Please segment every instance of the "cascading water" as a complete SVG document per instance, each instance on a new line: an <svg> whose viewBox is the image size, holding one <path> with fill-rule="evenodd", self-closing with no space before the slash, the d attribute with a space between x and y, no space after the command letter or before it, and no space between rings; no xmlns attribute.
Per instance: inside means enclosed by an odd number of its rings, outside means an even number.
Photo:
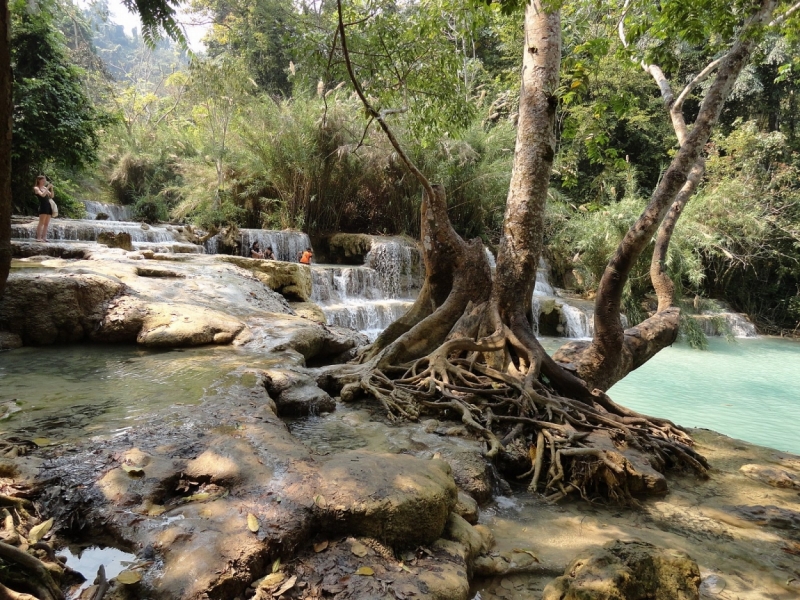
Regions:
<svg viewBox="0 0 800 600"><path fill-rule="evenodd" d="M415 273L415 262L418 258L417 250L403 241L388 239L376 239L366 257L364 266L312 265L312 300L319 304L326 316L328 324L348 327L364 332L372 341L391 323L401 317L411 306L420 284L420 276Z"/></svg>
<svg viewBox="0 0 800 600"><path fill-rule="evenodd" d="M132 242L167 244L186 241L172 228L157 226L148 226L145 230L140 223L111 221L70 220L56 219L51 221L48 230L48 238L58 241L76 241L89 242L96 241L99 233L104 232L119 233L123 232L130 234ZM37 223L35 219L31 223L12 224L11 238L27 240L35 239Z"/></svg>
<svg viewBox="0 0 800 600"><path fill-rule="evenodd" d="M86 212L86 218L90 220L95 220L98 214L105 213L108 217L108 221L131 221L133 217L131 207L119 205L103 203L89 200L83 200Z"/></svg>
<svg viewBox="0 0 800 600"><path fill-rule="evenodd" d="M271 246L277 260L289 262L296 262L299 255L307 248L311 247L311 243L307 234L297 231L285 231L254 229L239 229L241 248L241 256L250 257L252 244L257 240L262 251ZM220 236L216 235L208 239L204 244L206 254L218 254Z"/></svg>

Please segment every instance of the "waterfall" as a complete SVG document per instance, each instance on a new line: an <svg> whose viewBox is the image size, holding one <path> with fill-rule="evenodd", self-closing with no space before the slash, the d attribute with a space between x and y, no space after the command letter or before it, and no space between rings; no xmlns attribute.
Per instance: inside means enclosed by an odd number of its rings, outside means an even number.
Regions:
<svg viewBox="0 0 800 600"><path fill-rule="evenodd" d="M252 244L258 240L261 250L272 247L276 259L287 262L297 262L299 254L311 245L308 235L299 231L285 231L254 229L240 229L241 256L250 257ZM219 235L209 238L204 245L207 254L218 254L219 240Z"/></svg>
<svg viewBox="0 0 800 600"><path fill-rule="evenodd" d="M593 314L571 305L564 303L560 306L564 324L564 331L565 337L572 338L591 338L593 334Z"/></svg>
<svg viewBox="0 0 800 600"><path fill-rule="evenodd" d="M132 208L128 206L109 204L88 200L83 200L85 207L87 219L94 221L99 213L105 213L110 221L132 221Z"/></svg>
<svg viewBox="0 0 800 600"><path fill-rule="evenodd" d="M492 271L496 270L496 260L494 255L488 247L484 246L484 251L488 262Z"/></svg>
<svg viewBox="0 0 800 600"><path fill-rule="evenodd" d="M754 324L743 314L726 311L722 311L696 315L691 316L698 324L705 335L712 337L726 335L729 331L735 338L748 338L759 337Z"/></svg>
<svg viewBox="0 0 800 600"><path fill-rule="evenodd" d="M148 226L147 230L137 223L106 221L71 220L57 219L51 221L48 231L48 238L59 241L74 241L91 242L96 241L99 233L104 232L119 233L123 232L130 234L132 242L137 242L169 244L186 241L173 230L157 226ZM12 239L35 239L37 220L30 223L24 224L13 224L11 233Z"/></svg>
<svg viewBox="0 0 800 600"><path fill-rule="evenodd" d="M422 282L417 270L420 260L417 248L402 239L382 238L373 238L370 252L365 256L365 264L361 266L339 265L312 265L312 300L319 304L326 316L328 324L352 328L365 333L370 340L374 340L386 327L399 318L412 306L414 298Z"/></svg>
<svg viewBox="0 0 800 600"><path fill-rule="evenodd" d="M417 250L401 240L379 238L373 241L371 249L365 258L365 265L375 270L378 275L380 287L385 298L411 298L412 290L420 286L418 280L414 275L414 253L419 254Z"/></svg>

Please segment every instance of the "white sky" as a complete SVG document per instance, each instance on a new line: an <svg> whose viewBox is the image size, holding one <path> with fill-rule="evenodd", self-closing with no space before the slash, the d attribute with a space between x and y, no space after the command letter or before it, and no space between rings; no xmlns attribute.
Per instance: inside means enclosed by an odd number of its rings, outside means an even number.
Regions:
<svg viewBox="0 0 800 600"><path fill-rule="evenodd" d="M195 52L204 50L204 46L200 40L205 34L208 28L208 24L192 24L197 17L190 16L184 13L181 6L178 10L178 22L184 25L189 45ZM120 0L108 0L108 4L111 15L111 20L116 23L123 25L128 34L134 28L140 29L141 27L138 14L128 12L124 7Z"/></svg>

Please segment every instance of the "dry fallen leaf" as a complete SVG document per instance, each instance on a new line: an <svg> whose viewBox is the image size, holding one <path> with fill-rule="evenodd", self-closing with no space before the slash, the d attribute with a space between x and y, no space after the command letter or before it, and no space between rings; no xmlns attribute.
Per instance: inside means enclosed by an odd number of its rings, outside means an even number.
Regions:
<svg viewBox="0 0 800 600"><path fill-rule="evenodd" d="M138 571L127 570L123 571L116 576L117 581L123 584L128 585L135 584L142 580L142 576Z"/></svg>
<svg viewBox="0 0 800 600"><path fill-rule="evenodd" d="M46 521L36 526L31 529L28 537L31 544L34 544L40 541L50 530L54 522L54 518L51 518Z"/></svg>
<svg viewBox="0 0 800 600"><path fill-rule="evenodd" d="M251 587L265 589L271 589L276 587L282 583L286 579L286 575L280 571L275 573L272 573L251 584Z"/></svg>
<svg viewBox="0 0 800 600"><path fill-rule="evenodd" d="M254 533L257 533L260 527L258 519L254 514L250 513L247 516L247 524L250 531Z"/></svg>
<svg viewBox="0 0 800 600"><path fill-rule="evenodd" d="M321 552L327 548L329 544L327 540L316 543L313 546L314 551L317 553Z"/></svg>
<svg viewBox="0 0 800 600"><path fill-rule="evenodd" d="M532 557L534 561L538 563L540 562L539 560L531 550L528 550L516 548L512 550L515 553L527 554Z"/></svg>
<svg viewBox="0 0 800 600"><path fill-rule="evenodd" d="M277 597L281 595L290 589L294 586L297 580L297 576L292 576L289 580L284 583L276 592L274 592L273 596Z"/></svg>
<svg viewBox="0 0 800 600"><path fill-rule="evenodd" d="M368 551L367 547L359 542L353 542L351 545L351 553L358 557L363 557L367 555Z"/></svg>

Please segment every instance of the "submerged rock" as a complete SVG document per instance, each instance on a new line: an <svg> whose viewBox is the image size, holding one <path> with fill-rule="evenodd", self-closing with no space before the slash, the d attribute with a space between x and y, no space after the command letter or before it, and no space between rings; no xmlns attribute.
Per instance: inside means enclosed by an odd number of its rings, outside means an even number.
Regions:
<svg viewBox="0 0 800 600"><path fill-rule="evenodd" d="M633 541L626 542L617 540L585 555L575 558L568 566L564 575L547 584L541 600L698 600L701 577L697 563L683 552L659 548L648 543Z"/></svg>

